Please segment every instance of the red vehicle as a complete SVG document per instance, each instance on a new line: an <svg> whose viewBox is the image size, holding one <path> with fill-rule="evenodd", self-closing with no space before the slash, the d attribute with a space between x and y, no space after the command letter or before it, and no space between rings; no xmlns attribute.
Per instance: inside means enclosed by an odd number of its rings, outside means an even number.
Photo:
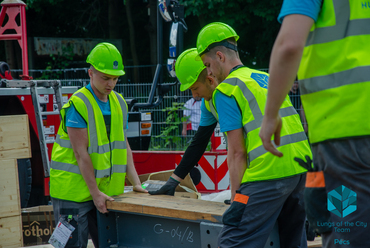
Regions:
<svg viewBox="0 0 370 248"><path fill-rule="evenodd" d="M30 126L30 136L32 152L32 159L18 159L19 176L21 199L21 207L27 207L49 203L49 164L52 148L60 122L58 109L63 105L78 88L77 86L60 86L56 80L43 81L33 80L28 74L27 40L25 14L25 4L19 0L15 3L10 0L4 0L0 14L0 40L18 40L22 50L23 73L22 80L13 80L8 65L4 62L0 62L0 76L2 80L0 86L0 115L11 115L28 114ZM137 171L139 175L158 171L174 169L179 163L184 152L153 152L147 151L150 144L152 119L151 114L147 112L138 112L139 108L154 108L161 104L163 97L176 83L168 84L162 84L161 74L163 73L162 58L162 42L157 42L158 56L158 61L151 91L147 103L138 103L134 100L126 99L131 111L129 115L129 125L130 133L128 137L132 150ZM212 138L212 151L205 153L191 174L199 192L216 192L227 189L229 185L229 179L226 161L226 151L218 128ZM169 75L175 77L173 65L175 61L177 40L173 40L173 35L170 35L170 58L167 63ZM179 20L180 13L174 16L173 12L178 11L180 6L176 6L168 17L167 9L171 7L168 0L167 6L158 9L167 13L160 13L175 22L173 24L180 23L186 30L186 25L183 19ZM162 40L162 18L158 15L157 33ZM8 29L16 30L16 34L3 34ZM178 32L178 25L172 25L171 32ZM15 17L20 14L20 27L16 22ZM160 93L154 103L154 96L156 90ZM8 15L7 24L3 24L6 15Z"/></svg>

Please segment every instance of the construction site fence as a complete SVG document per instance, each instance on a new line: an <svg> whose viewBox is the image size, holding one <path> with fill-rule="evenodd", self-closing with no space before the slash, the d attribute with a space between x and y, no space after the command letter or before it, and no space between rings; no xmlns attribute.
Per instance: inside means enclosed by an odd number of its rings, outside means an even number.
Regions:
<svg viewBox="0 0 370 248"><path fill-rule="evenodd" d="M150 150L185 150L190 143L193 136L194 132L186 136L182 136L182 124L172 124L175 122L167 120L169 109L174 106L174 102L184 104L193 97L190 90L181 92L179 83L171 88L169 92L163 97L163 102L157 107L149 109L139 109L143 112L147 111L152 113L153 126ZM121 93L125 99L135 99L140 103L144 103L148 101L148 97L152 87L156 65L145 65L141 66L125 66L125 75L120 77L114 91ZM77 86L82 87L87 85L90 81L88 74L88 68L75 68L71 69L53 70L29 69L29 75L36 79L55 79L60 80L63 86ZM22 70L14 69L11 71L13 79L19 79L22 74ZM168 76L166 72L163 77L164 84L175 82L175 79ZM162 132L171 128L176 127L167 135L160 137ZM178 110L176 114L179 118L183 117L183 110ZM299 101L299 95L297 96L291 100L293 101ZM261 69L259 70L267 72L269 69ZM156 90L154 101L158 95ZM163 66L164 70L167 67Z"/></svg>

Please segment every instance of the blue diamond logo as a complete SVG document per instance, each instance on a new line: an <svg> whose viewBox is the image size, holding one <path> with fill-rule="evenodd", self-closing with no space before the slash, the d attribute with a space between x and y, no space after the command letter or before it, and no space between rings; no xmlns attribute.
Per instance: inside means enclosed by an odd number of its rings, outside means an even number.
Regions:
<svg viewBox="0 0 370 248"><path fill-rule="evenodd" d="M346 187L342 185L328 193L328 198L327 205L328 211L329 211L338 216L343 218L344 217L352 213L357 210L357 194L353 191Z"/></svg>
<svg viewBox="0 0 370 248"><path fill-rule="evenodd" d="M114 61L113 64L113 69L118 69L118 61Z"/></svg>

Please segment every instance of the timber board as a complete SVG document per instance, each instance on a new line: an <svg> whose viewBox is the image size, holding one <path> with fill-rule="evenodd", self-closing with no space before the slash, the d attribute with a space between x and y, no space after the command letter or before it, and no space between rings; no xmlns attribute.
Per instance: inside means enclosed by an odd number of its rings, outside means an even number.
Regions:
<svg viewBox="0 0 370 248"><path fill-rule="evenodd" d="M17 159L9 159L7 160L0 160L0 217L6 217L13 216L22 214L21 213L20 203L19 190L18 176Z"/></svg>
<svg viewBox="0 0 370 248"><path fill-rule="evenodd" d="M146 214L156 216L175 218L190 220L206 220L219 223L222 215L229 206L223 203L199 200L197 199L187 199L178 197L163 195L150 195L147 193L141 193L132 192L114 197L115 201L107 201L107 208L110 210L116 210L135 213Z"/></svg>
<svg viewBox="0 0 370 248"><path fill-rule="evenodd" d="M17 216L6 217L2 218L0 216L0 247L5 247L9 248L16 247L21 247L23 246L23 242L21 216L19 215Z"/></svg>
<svg viewBox="0 0 370 248"><path fill-rule="evenodd" d="M11 116L0 116L0 159L7 159L14 158L18 159L23 158L31 158L31 152L30 137L28 117L27 115L15 115Z"/></svg>

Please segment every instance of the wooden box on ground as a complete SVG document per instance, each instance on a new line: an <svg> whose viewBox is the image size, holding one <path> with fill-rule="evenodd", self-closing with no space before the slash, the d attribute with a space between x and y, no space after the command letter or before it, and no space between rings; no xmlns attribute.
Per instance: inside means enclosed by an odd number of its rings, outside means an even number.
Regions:
<svg viewBox="0 0 370 248"><path fill-rule="evenodd" d="M0 217L0 247L5 248L22 247L22 237L21 222L21 218L20 214L15 216L5 217Z"/></svg>
<svg viewBox="0 0 370 248"><path fill-rule="evenodd" d="M55 224L52 205L46 205L44 206L40 206L28 208L22 208L22 218L23 240L24 246L38 245L43 244L47 244L50 237L52 233L55 228Z"/></svg>
<svg viewBox="0 0 370 248"><path fill-rule="evenodd" d="M21 247L23 242L22 237L22 229L21 214L19 190L18 173L17 159L26 158L31 158L31 152L29 126L28 115L14 115L12 116L0 116L0 247Z"/></svg>
<svg viewBox="0 0 370 248"><path fill-rule="evenodd" d="M18 176L17 163L16 159L10 159L8 160L0 160L0 247L18 247L22 246L22 235L20 209L19 191Z"/></svg>
<svg viewBox="0 0 370 248"><path fill-rule="evenodd" d="M0 160L0 217L7 217L11 216L20 215L20 211L19 188L18 178L17 159L9 159L7 160Z"/></svg>
<svg viewBox="0 0 370 248"><path fill-rule="evenodd" d="M27 115L16 115L12 116L0 116L0 159L8 159L15 158L13 159L27 158L31 158L31 147L30 142L29 123Z"/></svg>

